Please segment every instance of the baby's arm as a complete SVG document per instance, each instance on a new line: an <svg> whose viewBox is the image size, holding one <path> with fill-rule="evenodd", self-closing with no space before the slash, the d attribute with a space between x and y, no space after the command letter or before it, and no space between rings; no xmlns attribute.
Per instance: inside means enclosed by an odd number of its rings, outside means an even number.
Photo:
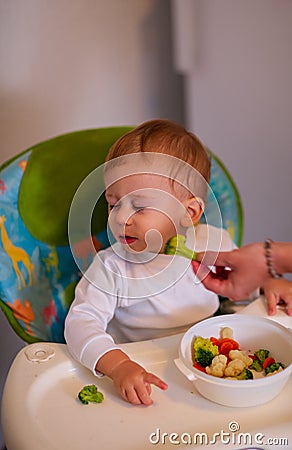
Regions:
<svg viewBox="0 0 292 450"><path fill-rule="evenodd" d="M265 283L264 288L264 293L267 300L268 307L268 311L269 315L274 315L276 312L276 306L281 300L285 302L287 306L287 311L288 315L292 316L292 282L284 278L280 278L276 279L272 278Z"/></svg>
<svg viewBox="0 0 292 450"><path fill-rule="evenodd" d="M113 317L117 304L117 297L111 293L116 283L116 270L104 270L104 265L101 258L96 258L76 288L74 300L67 315L65 325L65 338L70 352L75 359L94 372L98 371L112 378L115 385L123 398L131 403L149 405L153 403L150 397L151 389L150 385L153 384L165 390L168 386L155 375L147 372L138 364L132 361L115 343L112 337L106 332L107 326ZM98 289L97 286L103 286L103 289ZM100 252L101 257L106 253Z"/></svg>
<svg viewBox="0 0 292 450"><path fill-rule="evenodd" d="M141 366L129 358L122 350L114 349L103 355L96 364L96 370L110 377L113 381L120 395L127 401L133 404L138 405L138 404L151 405L153 402L150 396L151 392L151 383L163 390L167 389L167 384L154 374L148 372Z"/></svg>

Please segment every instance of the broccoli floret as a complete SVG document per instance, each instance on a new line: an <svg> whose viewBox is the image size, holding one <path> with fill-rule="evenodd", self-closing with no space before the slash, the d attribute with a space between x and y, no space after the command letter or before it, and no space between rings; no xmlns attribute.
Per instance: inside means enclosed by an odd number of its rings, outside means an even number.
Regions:
<svg viewBox="0 0 292 450"><path fill-rule="evenodd" d="M269 355L269 351L264 349L260 349L256 351L255 350L254 354L260 362L262 364L264 361Z"/></svg>
<svg viewBox="0 0 292 450"><path fill-rule="evenodd" d="M175 255L183 256L187 258L192 260L196 260L197 256L196 252L191 250L185 245L186 237L182 235L177 235L173 237L167 242L164 252L165 254L172 255L177 254Z"/></svg>
<svg viewBox="0 0 292 450"><path fill-rule="evenodd" d="M284 365L280 362L275 362L277 363L274 363L265 368L265 373L266 375L271 374L276 371L277 371L281 368L284 369Z"/></svg>
<svg viewBox="0 0 292 450"><path fill-rule="evenodd" d="M98 390L96 386L92 384L93 385L87 385L82 388L78 395L79 400L84 404L88 404L90 402L97 403L101 403L104 399L104 398L103 394L99 391Z"/></svg>
<svg viewBox="0 0 292 450"><path fill-rule="evenodd" d="M261 362L257 359L255 360L254 360L250 367L250 369L252 369L258 372L261 372L263 369Z"/></svg>
<svg viewBox="0 0 292 450"><path fill-rule="evenodd" d="M200 336L199 336L195 338L194 345L193 344L194 352L194 357L195 361L203 367L207 367L207 366L211 365L213 357L214 358L219 353L218 346L214 345L208 338L204 338Z"/></svg>
<svg viewBox="0 0 292 450"><path fill-rule="evenodd" d="M253 379L253 375L251 371L248 369L244 369L237 377L236 375L236 379L241 380L246 380Z"/></svg>

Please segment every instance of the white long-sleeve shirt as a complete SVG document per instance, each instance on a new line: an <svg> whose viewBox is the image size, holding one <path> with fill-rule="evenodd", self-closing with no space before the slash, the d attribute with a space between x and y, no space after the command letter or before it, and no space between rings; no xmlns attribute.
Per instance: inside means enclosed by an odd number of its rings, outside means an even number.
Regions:
<svg viewBox="0 0 292 450"><path fill-rule="evenodd" d="M110 350L118 348L118 343L146 340L183 332L195 323L211 315L218 309L219 303L218 296L212 292L205 289L196 277L189 260L184 257L160 254L156 255L144 252L139 254L128 253L121 244L116 243L111 247L97 253L91 265L77 286L74 299L65 322L65 337L69 350L75 359L95 373L95 366L100 357ZM214 250L228 251L236 248L227 231L204 225L198 225L193 232L187 234L187 246L197 251Z"/></svg>

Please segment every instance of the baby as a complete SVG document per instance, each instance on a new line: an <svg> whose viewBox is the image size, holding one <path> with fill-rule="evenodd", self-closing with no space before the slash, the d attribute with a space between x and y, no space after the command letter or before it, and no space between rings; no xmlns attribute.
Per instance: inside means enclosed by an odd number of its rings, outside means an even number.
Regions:
<svg viewBox="0 0 292 450"><path fill-rule="evenodd" d="M163 389L167 389L166 383L134 361L118 346L122 343L156 338L184 332L196 322L212 315L217 310L219 303L217 295L205 289L196 276L189 261L181 256L164 254L165 245L170 238L178 234L186 235L186 246L197 251L214 250L230 251L236 247L226 230L199 223L202 216L209 187L210 161L205 148L195 135L185 130L182 126L167 120L152 120L142 124L120 138L110 149L104 169L104 176L109 215L108 224L115 241L110 247L97 253L91 265L77 286L74 299L65 322L65 337L70 353L97 376L105 375L111 378L122 397L132 404L152 405L151 384Z"/></svg>

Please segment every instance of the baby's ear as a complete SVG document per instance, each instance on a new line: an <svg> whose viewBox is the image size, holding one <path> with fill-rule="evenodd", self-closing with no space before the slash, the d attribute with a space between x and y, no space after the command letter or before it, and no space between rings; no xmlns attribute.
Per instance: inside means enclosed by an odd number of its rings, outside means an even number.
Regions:
<svg viewBox="0 0 292 450"><path fill-rule="evenodd" d="M189 198L182 202L185 208L185 212L182 218L181 219L181 225L184 227L188 227L197 223L198 223L204 211L205 205L203 200L199 197L191 197L193 198Z"/></svg>

